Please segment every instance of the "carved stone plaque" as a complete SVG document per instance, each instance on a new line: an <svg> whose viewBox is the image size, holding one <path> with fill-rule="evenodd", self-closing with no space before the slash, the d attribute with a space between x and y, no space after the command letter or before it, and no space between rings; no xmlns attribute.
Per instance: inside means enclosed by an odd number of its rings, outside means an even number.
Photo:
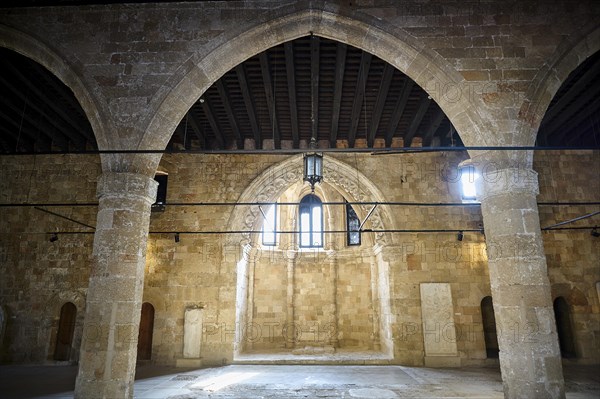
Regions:
<svg viewBox="0 0 600 399"><path fill-rule="evenodd" d="M184 335L183 358L200 358L200 354L202 335L202 308L186 308L184 316Z"/></svg>
<svg viewBox="0 0 600 399"><path fill-rule="evenodd" d="M457 351L456 332L454 322L451 288L449 283L422 283L420 286L422 317L423 333L424 338L425 356L457 356Z"/></svg>

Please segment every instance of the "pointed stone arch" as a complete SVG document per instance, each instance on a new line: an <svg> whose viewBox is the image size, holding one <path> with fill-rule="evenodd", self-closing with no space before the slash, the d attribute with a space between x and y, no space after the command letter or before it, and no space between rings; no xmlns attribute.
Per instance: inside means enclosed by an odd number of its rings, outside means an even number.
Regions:
<svg viewBox="0 0 600 399"><path fill-rule="evenodd" d="M256 178L247 187L238 199L238 203L263 202L268 203L274 202L291 186L303 180L303 158L298 154L268 168ZM323 175L324 181L335 189L345 198L352 202L385 202L385 198L380 190L371 182L369 178L353 167L329 155L325 155ZM237 231L242 232L241 241L247 243L254 242L250 232L260 229L262 213L257 205L244 205L235 207L229 219L227 231ZM388 205L379 205L370 217L368 222L373 230L387 230L396 228ZM375 242L383 245L391 240L389 233L377 232L375 236ZM363 205L354 208L365 216L368 212L370 207ZM235 245L241 242L231 242L240 236L228 236L228 245Z"/></svg>
<svg viewBox="0 0 600 399"><path fill-rule="evenodd" d="M534 145L538 130L550 103L561 86L572 72L588 58L600 50L600 27L595 21L582 27L578 35L569 36L564 39L550 58L537 73L529 86L519 113L520 125L520 131L517 137L521 137L522 142L514 145Z"/></svg>
<svg viewBox="0 0 600 399"><path fill-rule="evenodd" d="M42 66L55 76L72 91L76 99L81 106L92 127L93 132L97 142L98 148L107 148L109 141L108 133L114 134L116 130L106 126L101 120L99 107L89 89L75 70L78 66L76 64L77 60L71 60L71 64L66 61L66 57L62 56L43 42L31 36L6 25L0 24L0 46L16 52L31 59Z"/></svg>
<svg viewBox="0 0 600 399"><path fill-rule="evenodd" d="M140 148L165 148L171 135L187 111L210 86L228 71L245 60L276 45L311 34L342 42L364 50L382 59L404 73L422 87L442 109L457 130L466 145L485 144L489 137L486 119L481 113L485 108L481 99L471 94L469 86L461 74L440 55L401 28L371 16L348 9L342 6L316 5L312 2L304 2L268 11L259 18L236 27L232 27L209 43L210 47L193 56L166 83L167 91L160 94L151 106L157 110L149 124L141 143ZM459 91L450 96L445 94L444 87Z"/></svg>

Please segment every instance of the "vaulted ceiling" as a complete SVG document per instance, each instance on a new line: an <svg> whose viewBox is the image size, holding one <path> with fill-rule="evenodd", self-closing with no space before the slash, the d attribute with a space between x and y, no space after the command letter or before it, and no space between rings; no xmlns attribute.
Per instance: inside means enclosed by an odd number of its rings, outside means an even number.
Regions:
<svg viewBox="0 0 600 399"><path fill-rule="evenodd" d="M205 92L192 107L176 129L168 145L169 150L294 149L305 148L314 132L321 147L340 148L368 148L426 146L462 146L460 139L448 119L428 94L404 74L382 60L364 51L332 40L312 36L300 38L274 47L249 59L228 72ZM97 146L91 127L83 111L70 90L44 68L25 57L6 49L0 49L0 149L3 153L94 151ZM571 74L552 101L540 128L537 144L553 146L600 146L600 54L595 54Z"/></svg>

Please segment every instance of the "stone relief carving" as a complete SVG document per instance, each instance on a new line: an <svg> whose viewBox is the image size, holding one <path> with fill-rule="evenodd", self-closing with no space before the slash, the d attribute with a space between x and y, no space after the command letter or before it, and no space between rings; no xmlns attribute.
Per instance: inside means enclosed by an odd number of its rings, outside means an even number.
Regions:
<svg viewBox="0 0 600 399"><path fill-rule="evenodd" d="M273 202L289 187L302 179L302 157L294 157L275 165L254 181L243 196L240 202L245 202L243 197L252 197L251 201L264 202ZM364 185L359 184L363 180L367 179L363 176L359 176L355 169L337 160L327 157L324 169L324 181L333 186L338 187L356 201L378 201L372 192ZM263 216L258 206L254 205L239 208L232 216L233 221L238 220L244 221L242 230L249 231L242 234L242 242L251 242L250 233L258 225L257 220ZM371 215L368 222L374 230L385 229L384 218L379 207ZM375 242L382 245L386 244L386 234L378 231L375 235ZM360 209L365 216L371 207L362 205ZM239 213L243 208L243 215Z"/></svg>

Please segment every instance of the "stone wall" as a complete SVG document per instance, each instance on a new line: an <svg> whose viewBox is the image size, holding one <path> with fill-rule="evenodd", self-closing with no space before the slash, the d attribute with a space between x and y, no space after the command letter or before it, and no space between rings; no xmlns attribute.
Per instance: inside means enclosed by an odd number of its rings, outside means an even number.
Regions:
<svg viewBox="0 0 600 399"><path fill-rule="evenodd" d="M247 2L189 2L162 4L106 5L72 7L27 7L0 11L2 45L27 55L46 67L71 87L90 120L101 148L131 148L139 143L146 148L164 148L172 132L190 107L215 80L242 61L275 45L310 33L344 42L368 51L390 63L421 85L443 109L468 145L530 145L545 111L560 84L579 62L598 50L598 3L590 0L576 3L532 1L514 3L501 1L480 2L362 1L264 1Z"/></svg>
<svg viewBox="0 0 600 399"><path fill-rule="evenodd" d="M487 363L481 323L480 301L490 293L484 238L480 232L465 232L463 240L457 242L456 233L389 233L385 244L375 242L373 233L364 233L361 247L345 248L340 238L327 238L336 245L324 248L323 257L296 253L295 309L294 321L328 323L335 311L337 349L362 349L391 354L391 362L408 365L424 365L424 334L449 340L455 332L457 355L435 360L442 365L471 365ZM206 365L232 362L236 335L236 306L237 263L243 258L243 235L234 236L237 246L223 244L232 238L219 234L184 234L195 231L223 231L229 222L232 206L167 206L165 211L152 213L146 269L144 300L156 307L152 359L156 364L175 365L183 356L183 329L185 308L195 306L203 308L202 360ZM78 307L72 361L76 361L89 271L93 236L87 227L30 207L0 207L0 304L9 316L2 347L2 362L39 363L52 360L60 307L70 301ZM564 230L543 233L553 297L563 296L571 308L578 362L599 363L600 307L595 285L600 279L598 245L588 230ZM94 156L74 156L1 157L0 203L94 203L96 182L100 172L99 159ZM458 184L446 165L456 165L464 156L453 154L335 155L368 177L388 201L460 202ZM169 174L167 202L233 202L267 168L283 160L284 156L230 156L164 155L159 169ZM600 152L537 152L534 165L540 174L540 202L597 201ZM287 264L289 256L267 249L257 258L254 279L253 321L285 323L287 319ZM393 208L388 224L400 229L479 229L481 218L478 207L397 207ZM420 285L426 283L450 283L453 315L433 329L423 332ZM594 206L539 206L542 227L596 211ZM97 215L95 206L43 208L93 226ZM265 339L254 342L253 351L266 351L283 347L285 340L271 342ZM343 225L332 211L330 220L336 229ZM57 242L49 242L50 232L59 231ZM572 226L593 225L594 218ZM179 243L173 237L175 232L181 232ZM354 182L364 188L365 181Z"/></svg>
<svg viewBox="0 0 600 399"><path fill-rule="evenodd" d="M596 285L600 279L600 247L597 237L592 237L589 230L546 231L543 236L549 276L552 284L552 298L564 297L570 307L572 324L574 328L576 357L581 361L597 364L600 359L600 337L598 328L600 324L600 304ZM540 191L539 202L567 202L571 201L582 202L588 201L597 202L600 191L600 182L598 178L600 163L598 152L584 151L564 151L557 158L543 152L537 155L533 165L544 172L540 174ZM598 206L544 206L539 208L542 227L548 226L598 211ZM571 227L600 225L597 215L590 219L572 223Z"/></svg>
<svg viewBox="0 0 600 399"><path fill-rule="evenodd" d="M61 306L67 302L73 303L77 309L74 347L69 358L75 362L78 358L78 351L85 308L85 295L88 284L93 236L93 230L43 211L53 212L89 225L94 226L97 206L69 207L38 207L27 206L0 209L0 304L7 313L7 325L0 352L1 360L10 362L39 363L53 358ZM0 180L0 203L95 203L95 189L100 167L97 156L65 156L0 157L0 166L3 176ZM60 234L57 241L50 243L51 233L64 231L82 232L78 234Z"/></svg>

